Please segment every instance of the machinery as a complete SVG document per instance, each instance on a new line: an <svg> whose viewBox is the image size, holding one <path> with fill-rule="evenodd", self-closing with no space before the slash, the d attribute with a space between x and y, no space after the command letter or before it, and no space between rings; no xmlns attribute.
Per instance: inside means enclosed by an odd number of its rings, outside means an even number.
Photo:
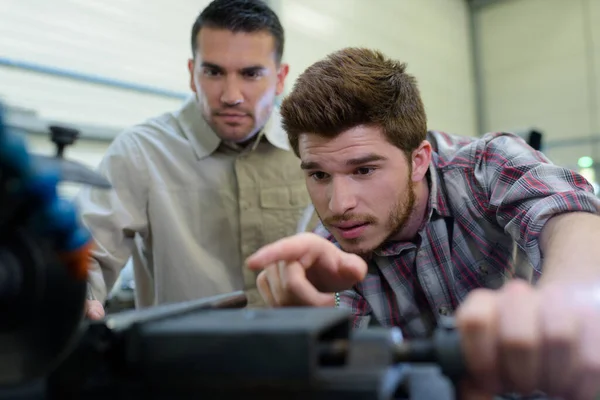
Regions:
<svg viewBox="0 0 600 400"><path fill-rule="evenodd" d="M419 341L402 341L399 330L379 328L352 331L349 311L329 308L245 309L246 299L242 292L193 301L113 314L100 321L88 321L83 318L86 295L86 266L90 243L89 233L80 226L73 205L57 196L56 186L62 179L110 189L107 181L82 166L62 158L64 146L73 142L78 133L64 128L51 127L52 137L57 145L57 157L42 157L29 154L22 140L4 129L0 108L0 177L1 181L0 278L0 399L190 399L194 398L297 399L455 399L454 384L464 373L458 335L452 326L441 327L431 339Z"/></svg>
<svg viewBox="0 0 600 400"><path fill-rule="evenodd" d="M62 148L72 140L75 132L64 128L52 127L52 138L59 150L56 157L37 156L29 154L22 138L4 129L3 115L0 109L0 241L0 313L2 320L0 327L0 383L14 383L43 373L53 368L72 343L83 312L86 284L89 235L79 224L74 207L67 201L57 196L57 185L60 180L84 183L104 187L110 187L107 181L79 164L62 159Z"/></svg>

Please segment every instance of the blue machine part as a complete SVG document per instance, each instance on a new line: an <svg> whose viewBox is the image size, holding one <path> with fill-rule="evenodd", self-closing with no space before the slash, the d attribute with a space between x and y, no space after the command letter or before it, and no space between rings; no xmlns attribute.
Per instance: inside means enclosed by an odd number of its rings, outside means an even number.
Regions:
<svg viewBox="0 0 600 400"><path fill-rule="evenodd" d="M0 103L0 167L11 181L7 186L8 190L7 195L15 198L17 202L17 211L9 216L7 224L3 229L10 229L12 224L26 223L31 224L40 234L49 235L56 239L57 251L69 253L81 249L89 243L91 237L88 231L77 222L75 205L57 195L57 185L62 179L60 169L46 164L43 169L32 160L23 137L7 129L4 120L4 110Z"/></svg>

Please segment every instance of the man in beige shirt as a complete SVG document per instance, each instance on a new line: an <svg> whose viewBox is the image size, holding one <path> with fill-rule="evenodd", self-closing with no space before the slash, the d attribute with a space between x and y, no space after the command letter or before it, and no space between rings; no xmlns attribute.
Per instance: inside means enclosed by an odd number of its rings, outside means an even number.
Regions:
<svg viewBox="0 0 600 400"><path fill-rule="evenodd" d="M284 44L284 30L274 12L259 0L214 0L198 17L192 30L193 59L189 60L190 86L194 94L178 111L167 113L130 128L118 136L110 146L99 168L114 186L111 191L84 188L77 199L82 219L93 235L96 246L91 263L90 292L87 315L91 318L101 318L104 314L102 304L121 271L131 256L136 286L136 306L143 307L215 295L245 289L251 306L262 305L256 289L256 275L243 267L243 260L263 245L294 233L303 211L310 203L299 161L291 151L275 105L276 96L282 93L289 66L281 62Z"/></svg>

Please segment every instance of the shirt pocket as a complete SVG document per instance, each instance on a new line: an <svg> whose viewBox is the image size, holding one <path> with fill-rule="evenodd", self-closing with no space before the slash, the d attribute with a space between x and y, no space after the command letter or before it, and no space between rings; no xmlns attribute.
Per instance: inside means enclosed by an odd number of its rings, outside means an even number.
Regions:
<svg viewBox="0 0 600 400"><path fill-rule="evenodd" d="M475 262L474 267L475 272L478 276L484 287L490 289L498 289L506 282L512 278L512 251L502 244L496 242L493 246L489 255L481 255L481 258Z"/></svg>
<svg viewBox="0 0 600 400"><path fill-rule="evenodd" d="M512 268L511 251L504 244L496 243L484 244L490 248L483 252L481 246L476 248L470 248L471 252L465 252L459 268L454 270L454 289L458 301L461 302L468 296L471 291L478 288L497 289L499 288L512 277Z"/></svg>
<svg viewBox="0 0 600 400"><path fill-rule="evenodd" d="M298 222L307 206L311 203L303 180L301 184L293 185L283 185L275 187L264 188L260 190L260 205L262 216L262 221L265 243L270 243L287 236L295 234Z"/></svg>

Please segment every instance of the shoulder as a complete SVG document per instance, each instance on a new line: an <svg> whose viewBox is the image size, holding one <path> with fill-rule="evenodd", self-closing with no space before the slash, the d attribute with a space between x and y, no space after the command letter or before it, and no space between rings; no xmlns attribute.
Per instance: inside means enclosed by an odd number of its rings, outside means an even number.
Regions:
<svg viewBox="0 0 600 400"><path fill-rule="evenodd" d="M282 123L282 118L280 113L280 109L278 106L274 106L273 110L269 119L265 127L265 135L268 141L275 147L284 151L291 152L291 147L287 133L284 129Z"/></svg>
<svg viewBox="0 0 600 400"><path fill-rule="evenodd" d="M542 153L533 149L520 136L507 132L491 132L478 137L468 137L455 135L437 131L429 131L427 138L432 145L433 150L437 155L437 168L448 168L457 167L476 168L483 163L491 163L503 165L509 162L536 163L546 163L550 162Z"/></svg>
<svg viewBox="0 0 600 400"><path fill-rule="evenodd" d="M183 139L176 116L169 112L167 112L126 128L122 131L114 138L109 147L108 153L137 152L144 153L144 149L152 147L160 148L164 147L169 138L181 140Z"/></svg>
<svg viewBox="0 0 600 400"><path fill-rule="evenodd" d="M120 136L122 136L124 141L139 142L148 141L157 138L163 138L166 136L181 136L180 129L177 117L172 113L168 112L148 119L125 129Z"/></svg>
<svg viewBox="0 0 600 400"><path fill-rule="evenodd" d="M114 137L106 151L100 166L102 168L116 168L140 169L144 168L148 158L149 150L153 148L160 149L165 147L165 142L164 137L175 129L175 125L173 121L173 117L170 113L166 113L159 116L148 119L140 123L126 128Z"/></svg>

